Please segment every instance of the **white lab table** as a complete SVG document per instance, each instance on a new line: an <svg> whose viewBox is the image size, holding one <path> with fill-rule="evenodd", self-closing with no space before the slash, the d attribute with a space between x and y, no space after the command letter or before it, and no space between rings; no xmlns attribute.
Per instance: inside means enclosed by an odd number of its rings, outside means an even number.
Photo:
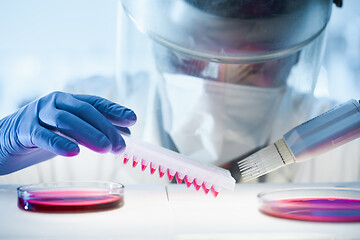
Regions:
<svg viewBox="0 0 360 240"><path fill-rule="evenodd" d="M125 205L121 208L108 211L92 213L60 214L38 213L21 210L17 207L17 185L0 185L0 239L138 239L229 239L233 240L238 239L338 239L360 239L360 223L337 223L311 222L283 219L264 215L258 211L258 205L257 194L262 191L282 188L310 186L303 184L238 184L234 192L222 191L217 198L197 192L193 188L188 189L183 185L131 185L125 186ZM360 188L360 183L324 184L318 184L315 186L352 186Z"/></svg>

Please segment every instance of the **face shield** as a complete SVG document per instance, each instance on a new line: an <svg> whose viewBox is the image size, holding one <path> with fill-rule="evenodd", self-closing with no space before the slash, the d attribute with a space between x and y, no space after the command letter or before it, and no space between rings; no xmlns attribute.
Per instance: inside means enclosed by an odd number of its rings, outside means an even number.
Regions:
<svg viewBox="0 0 360 240"><path fill-rule="evenodd" d="M125 11L135 23L139 29L149 35L152 39L169 48L188 56L200 58L211 62L234 63L262 62L268 59L285 56L299 50L320 35L324 29L329 19L331 11L331 1L327 0L310 1L270 0L159 0L152 1L136 0L122 0Z"/></svg>
<svg viewBox="0 0 360 240"><path fill-rule="evenodd" d="M159 84L163 124L165 130L170 136L178 151L199 161L215 163L219 165L246 155L257 148L266 145L279 106L284 99L286 90L290 88L305 94L312 94L320 66L323 47L324 30L330 17L332 4L331 0L304 1L282 0L153 0L121 0L122 5L126 13L139 29L154 40L154 55L157 68L161 74Z"/></svg>

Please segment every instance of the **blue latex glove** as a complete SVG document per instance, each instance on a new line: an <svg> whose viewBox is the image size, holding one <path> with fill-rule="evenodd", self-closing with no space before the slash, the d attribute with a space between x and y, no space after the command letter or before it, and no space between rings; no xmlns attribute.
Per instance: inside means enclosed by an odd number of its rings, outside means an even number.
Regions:
<svg viewBox="0 0 360 240"><path fill-rule="evenodd" d="M123 127L127 127L133 125L136 121L136 116L133 111L100 97L87 95L76 95L60 92L54 92L48 95L30 103L13 114L6 117L0 121L0 175L7 174L51 158L57 155L68 156L74 156L78 154L80 150L77 143L85 146L97 152L104 153L110 151L114 153L119 153L125 150L125 142L117 130L116 126ZM69 140L74 139L76 142Z"/></svg>

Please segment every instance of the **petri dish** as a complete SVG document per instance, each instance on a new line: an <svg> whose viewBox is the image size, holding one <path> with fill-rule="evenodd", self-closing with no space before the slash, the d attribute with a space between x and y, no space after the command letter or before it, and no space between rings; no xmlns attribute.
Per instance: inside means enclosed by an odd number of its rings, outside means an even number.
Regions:
<svg viewBox="0 0 360 240"><path fill-rule="evenodd" d="M122 207L124 204L124 187L121 183L107 182L100 182L96 181L88 182L56 182L37 184L27 185L21 186L17 188L18 198L18 208L28 211L52 213L69 213L92 212L110 210Z"/></svg>
<svg viewBox="0 0 360 240"><path fill-rule="evenodd" d="M298 188L284 189L265 192L258 194L259 202L260 203L259 210L265 214L281 218L308 221L333 222L360 222L360 188L326 187L315 187L313 188Z"/></svg>

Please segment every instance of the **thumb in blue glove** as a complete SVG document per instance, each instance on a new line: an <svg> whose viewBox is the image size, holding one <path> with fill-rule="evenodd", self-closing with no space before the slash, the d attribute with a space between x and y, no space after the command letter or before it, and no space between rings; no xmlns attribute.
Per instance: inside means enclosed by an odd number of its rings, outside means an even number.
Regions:
<svg viewBox="0 0 360 240"><path fill-rule="evenodd" d="M68 156L76 156L80 151L78 143L97 152L103 153L107 152L120 153L125 150L125 142L117 130L116 126L125 128L133 125L136 121L136 116L133 111L103 98L89 95L77 95L60 92L54 92L30 103L13 114L6 117L0 121L0 175L7 174L51 158L57 155Z"/></svg>

